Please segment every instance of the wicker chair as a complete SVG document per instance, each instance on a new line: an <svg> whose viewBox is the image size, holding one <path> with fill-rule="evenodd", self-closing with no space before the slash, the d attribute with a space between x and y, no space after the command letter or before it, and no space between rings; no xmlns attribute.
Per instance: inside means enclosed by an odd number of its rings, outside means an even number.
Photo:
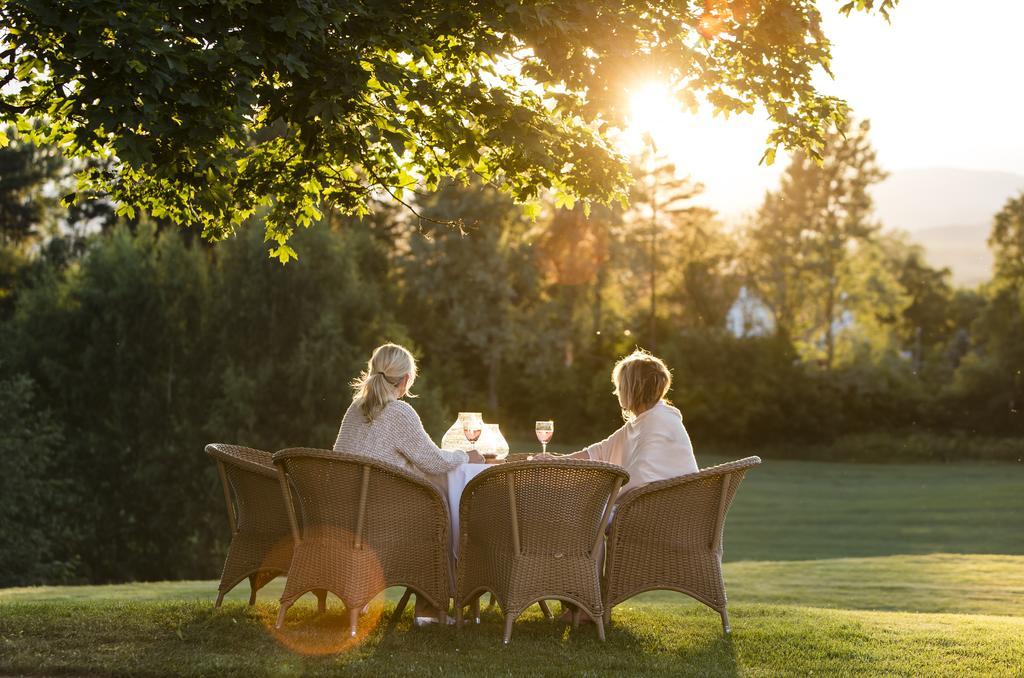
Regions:
<svg viewBox="0 0 1024 678"><path fill-rule="evenodd" d="M277 576L287 574L292 555L291 530L276 471L269 452L228 444L210 444L204 449L216 461L225 499L232 536L219 585L216 606L220 606L226 593L248 577L251 590L249 604L255 604L257 591Z"/></svg>
<svg viewBox="0 0 1024 678"><path fill-rule="evenodd" d="M604 640L599 554L612 505L620 487L629 480L622 468L600 462L554 460L508 463L488 469L470 481L462 494L460 510L460 552L455 601L456 620L461 627L463 606L478 606L480 595L490 590L505 615L504 643L510 642L513 621L530 605L552 598L572 603L598 621L598 634ZM579 611L573 616L576 624L579 620Z"/></svg>
<svg viewBox="0 0 1024 678"><path fill-rule="evenodd" d="M726 515L746 471L762 461L753 456L676 478L651 483L631 490L622 495L609 535L604 584L604 622L609 624L612 607L642 592L653 590L673 590L686 594L707 605L720 614L725 634L730 632L725 585L722 573L723 534Z"/></svg>
<svg viewBox="0 0 1024 678"><path fill-rule="evenodd" d="M356 455L306 448L296 448L279 451L272 457L280 472L281 493L288 497L288 510L292 520L295 550L276 625L282 626L288 608L305 592L321 590L332 592L344 602L349 613L350 634L355 637L359 611L384 589L395 585L407 588L391 620L399 618L413 591L439 609L444 624L450 595L450 521L446 500L430 482L403 470ZM283 489L290 484L303 516L303 525L300 531L292 496Z"/></svg>

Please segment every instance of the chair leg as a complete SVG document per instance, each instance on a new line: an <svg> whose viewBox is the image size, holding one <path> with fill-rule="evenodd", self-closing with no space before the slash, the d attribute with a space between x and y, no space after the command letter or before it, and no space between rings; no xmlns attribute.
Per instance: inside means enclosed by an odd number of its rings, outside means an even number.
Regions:
<svg viewBox="0 0 1024 678"><path fill-rule="evenodd" d="M603 616L599 616L594 620L597 626L598 634L599 639L603 642L605 641L605 631L603 619Z"/></svg>
<svg viewBox="0 0 1024 678"><path fill-rule="evenodd" d="M412 589L406 588L393 613L390 622L391 624L395 624L401 616L405 609L412 594Z"/></svg>
<svg viewBox="0 0 1024 678"><path fill-rule="evenodd" d="M318 600L318 613L322 614L326 612L327 595L328 591L323 589L319 589L314 591L315 594Z"/></svg>
<svg viewBox="0 0 1024 678"><path fill-rule="evenodd" d="M461 630L463 622L463 610L460 605L456 604L455 607L455 615L456 629Z"/></svg>
<svg viewBox="0 0 1024 678"><path fill-rule="evenodd" d="M497 602L496 598L494 593L489 593L489 601L486 609L489 611L495 607Z"/></svg>
<svg viewBox="0 0 1024 678"><path fill-rule="evenodd" d="M349 609L349 619L350 637L356 637L357 633L357 628L359 613L359 607L353 607Z"/></svg>
<svg viewBox="0 0 1024 678"><path fill-rule="evenodd" d="M480 599L482 596L482 594L475 597L471 605L472 607L472 615L476 624L480 624Z"/></svg>
<svg viewBox="0 0 1024 678"><path fill-rule="evenodd" d="M611 616L611 606L606 606L602 616L604 626L610 626Z"/></svg>
<svg viewBox="0 0 1024 678"><path fill-rule="evenodd" d="M572 626L573 630L577 630L579 626L582 614L582 611L579 607L575 607L572 612Z"/></svg>
<svg viewBox="0 0 1024 678"><path fill-rule="evenodd" d="M284 622L286 613L292 603L284 604L283 602L280 607L279 612L275 626L275 628L280 629L283 627Z"/></svg>
<svg viewBox="0 0 1024 678"><path fill-rule="evenodd" d="M256 601L257 591L257 579L255 575L251 575L249 578L250 587L251 591L249 601L250 606L254 605Z"/></svg>
<svg viewBox="0 0 1024 678"><path fill-rule="evenodd" d="M728 613L724 607L720 612L723 627L723 631L726 635L731 633L731 628Z"/></svg>
<svg viewBox="0 0 1024 678"><path fill-rule="evenodd" d="M448 614L447 610L442 608L439 612L439 621L442 628L446 627L448 623Z"/></svg>
<svg viewBox="0 0 1024 678"><path fill-rule="evenodd" d="M219 591L215 604L215 608L217 608L221 607L224 597L224 593L220 592Z"/></svg>
<svg viewBox="0 0 1024 678"><path fill-rule="evenodd" d="M546 619L550 620L554 618L545 600L540 600L538 603Z"/></svg>
<svg viewBox="0 0 1024 678"><path fill-rule="evenodd" d="M505 617L505 626L503 642L505 644L509 644L511 637L512 633L512 629L514 621L514 617L512 613L507 613Z"/></svg>

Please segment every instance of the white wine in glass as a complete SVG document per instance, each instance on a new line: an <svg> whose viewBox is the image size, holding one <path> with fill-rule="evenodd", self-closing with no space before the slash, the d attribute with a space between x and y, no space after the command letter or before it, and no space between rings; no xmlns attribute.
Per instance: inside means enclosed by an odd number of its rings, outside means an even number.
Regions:
<svg viewBox="0 0 1024 678"><path fill-rule="evenodd" d="M543 453L546 453L546 445L552 440L554 429L554 422L549 420L547 421L536 421L535 426L535 432L538 440L542 445L542 449Z"/></svg>

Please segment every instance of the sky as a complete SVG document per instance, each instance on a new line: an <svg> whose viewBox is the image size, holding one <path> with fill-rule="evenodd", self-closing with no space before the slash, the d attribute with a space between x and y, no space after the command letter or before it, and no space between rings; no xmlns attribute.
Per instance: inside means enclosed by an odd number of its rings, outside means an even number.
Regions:
<svg viewBox="0 0 1024 678"><path fill-rule="evenodd" d="M838 15L839 0L821 0L825 29L833 44L833 80L822 74L818 88L847 100L858 118L868 117L872 124L871 137L881 165L889 171L933 167L1008 171L1024 175L1024 37L1024 0L902 0L891 16L891 25L878 15ZM775 187L787 159L781 155L773 167L758 166L770 125L763 116L733 116L728 121L703 111L695 115L658 108L656 91L648 95L636 109L638 116L654 116L655 140L681 168L706 185L704 201L729 219L756 208L764 192Z"/></svg>

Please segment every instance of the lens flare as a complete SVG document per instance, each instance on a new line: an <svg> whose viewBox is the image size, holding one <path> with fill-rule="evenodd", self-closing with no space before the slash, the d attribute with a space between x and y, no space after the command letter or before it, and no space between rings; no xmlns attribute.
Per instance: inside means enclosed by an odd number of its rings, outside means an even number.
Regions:
<svg viewBox="0 0 1024 678"><path fill-rule="evenodd" d="M712 40L724 31L725 25L724 19L714 14L705 13L699 18L698 29L702 36L707 40Z"/></svg>
<svg viewBox="0 0 1024 678"><path fill-rule="evenodd" d="M326 612L319 614L316 595L307 592L288 609L282 628L275 628L279 606L267 606L258 610L260 620L271 636L285 648L298 654L312 656L334 654L347 651L361 645L379 624L383 616L385 606L381 592L369 605L365 613L361 611L355 637L350 634L348 610L340 603L336 594L328 590ZM326 537L322 529L315 537L324 553L329 554L352 550L353 536L343 530ZM378 586L383 590L384 576L378 559L367 544L365 553L358 559L360 568L369 576L365 578L372 590ZM338 540L338 548L333 548L325 542L329 539Z"/></svg>
<svg viewBox="0 0 1024 678"><path fill-rule="evenodd" d="M710 41L727 31L727 22L734 19L740 22L745 21L749 13L749 8L746 3L739 0L732 2L728 0L706 0L704 12L698 20L698 30L705 39Z"/></svg>

